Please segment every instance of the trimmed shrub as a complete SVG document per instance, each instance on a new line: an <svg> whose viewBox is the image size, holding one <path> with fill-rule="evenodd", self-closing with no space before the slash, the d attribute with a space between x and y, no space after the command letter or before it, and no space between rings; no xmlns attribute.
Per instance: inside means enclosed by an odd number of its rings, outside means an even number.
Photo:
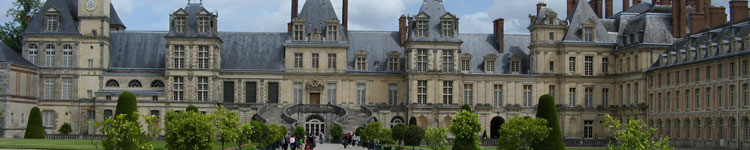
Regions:
<svg viewBox="0 0 750 150"><path fill-rule="evenodd" d="M195 112L199 112L199 110L196 106L192 105L190 105L186 108L186 112L192 112L190 111Z"/></svg>
<svg viewBox="0 0 750 150"><path fill-rule="evenodd" d="M408 126L402 123L400 123L391 128L392 132L391 133L391 138L397 143L399 143L407 137L408 135L406 134L409 128Z"/></svg>
<svg viewBox="0 0 750 150"><path fill-rule="evenodd" d="M305 128L301 126L297 126L294 131L293 134L297 139L301 139L305 137L306 133Z"/></svg>
<svg viewBox="0 0 750 150"><path fill-rule="evenodd" d="M166 149L213 149L213 143L217 137L213 121L210 115L205 115L195 112L188 112L180 113L168 112L167 115L170 119L165 123L166 143Z"/></svg>
<svg viewBox="0 0 750 150"><path fill-rule="evenodd" d="M68 134L73 131L72 130L70 123L69 125L69 123L65 123L60 127L61 128L57 131L63 134Z"/></svg>
<svg viewBox="0 0 750 150"><path fill-rule="evenodd" d="M425 130L418 126L414 125L408 127L406 135L409 135L409 138L405 138L403 139L404 145L411 146L419 146L425 135Z"/></svg>
<svg viewBox="0 0 750 150"><path fill-rule="evenodd" d="M28 120L25 132L24 138L29 139L44 139L45 137L45 133L44 128L42 125L42 118L41 113L38 107L33 107L30 111Z"/></svg>
<svg viewBox="0 0 750 150"><path fill-rule="evenodd" d="M344 136L343 131L343 129L341 125L335 124L331 127L330 131L330 135L333 139L338 140L342 137Z"/></svg>
<svg viewBox="0 0 750 150"><path fill-rule="evenodd" d="M471 112L471 106L467 104L463 104L465 105L462 105L461 110L463 110Z"/></svg>
<svg viewBox="0 0 750 150"><path fill-rule="evenodd" d="M561 131L558 121L558 117L556 109L554 97L550 95L544 95L539 99L539 103L537 106L537 111L536 118L542 118L547 120L547 127L552 128L549 135L543 140L539 143L533 145L534 149L551 150L564 150L565 148Z"/></svg>
<svg viewBox="0 0 750 150"><path fill-rule="evenodd" d="M416 126L417 124L417 119L415 117L411 117L409 120L409 124L407 125L412 126Z"/></svg>
<svg viewBox="0 0 750 150"><path fill-rule="evenodd" d="M137 103L136 98L134 94L126 91L126 92L121 93L118 99L116 108L115 112L115 116L119 116L121 114L127 114L126 119L130 121L138 121L139 115L138 117L137 108Z"/></svg>

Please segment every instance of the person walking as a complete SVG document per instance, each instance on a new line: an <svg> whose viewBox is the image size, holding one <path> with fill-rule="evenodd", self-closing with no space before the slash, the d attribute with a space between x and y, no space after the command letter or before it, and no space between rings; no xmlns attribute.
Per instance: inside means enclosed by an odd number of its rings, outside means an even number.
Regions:
<svg viewBox="0 0 750 150"><path fill-rule="evenodd" d="M294 136L291 136L289 139L290 144L291 148L291 150L296 150L297 146L297 143Z"/></svg>
<svg viewBox="0 0 750 150"><path fill-rule="evenodd" d="M319 140L320 144L323 144L324 143L324 139L325 135L322 131L319 133Z"/></svg>
<svg viewBox="0 0 750 150"><path fill-rule="evenodd" d="M346 133L348 134L345 134L344 138L342 139L342 143L344 147L345 150L347 147L350 143L351 138L351 134L350 133Z"/></svg>
<svg viewBox="0 0 750 150"><path fill-rule="evenodd" d="M290 141L290 137L288 133L286 133L281 144L282 144L282 148L283 150L287 150L288 146L289 148Z"/></svg>

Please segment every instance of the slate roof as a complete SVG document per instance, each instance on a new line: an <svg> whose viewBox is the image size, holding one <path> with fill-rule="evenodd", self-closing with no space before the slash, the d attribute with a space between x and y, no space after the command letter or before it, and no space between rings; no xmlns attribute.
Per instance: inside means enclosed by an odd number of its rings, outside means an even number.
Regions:
<svg viewBox="0 0 750 150"><path fill-rule="evenodd" d="M24 32L24 34L28 34L67 35L75 35L80 34L79 30L78 7L78 0L47 0L41 7L38 13L32 16L31 21L28 26ZM48 9L49 11L51 7L58 11L59 19L59 26L58 31L50 32L46 31L46 25L45 21L46 19L44 14ZM110 25L126 27L118 15L113 5L110 5Z"/></svg>
<svg viewBox="0 0 750 150"><path fill-rule="evenodd" d="M8 63L18 65L35 68L39 68L33 64L14 51L13 49L9 47L5 44L1 42L0 43L0 63Z"/></svg>
<svg viewBox="0 0 750 150"><path fill-rule="evenodd" d="M201 3L188 3L187 6L176 11L175 12L182 10L186 13L188 14L187 20L187 28L186 32L180 33L175 32L171 26L170 30L166 37L189 37L194 38L192 37L205 38L216 38L218 37L218 33L217 33L212 30L210 32L206 33L198 33L197 22L198 17L198 13L205 10L205 11L211 13L205 9L202 5ZM213 21L213 18L209 19Z"/></svg>
<svg viewBox="0 0 750 150"><path fill-rule="evenodd" d="M635 5L624 11L622 12L633 13L642 13L648 11L653 5L651 3L645 2L641 2L636 5Z"/></svg>
<svg viewBox="0 0 750 150"><path fill-rule="evenodd" d="M657 61L653 63L650 70L658 69L668 67L717 59L743 55L750 54L750 45L745 45L744 39L750 32L750 21L746 21L731 25L695 34L684 38L676 39L670 48L659 56ZM688 52L695 51L702 47L708 49L711 45L720 44L723 42L729 42L730 49L733 45L730 42L734 40L740 40L740 44L741 46L738 51L727 53L721 53L717 55L709 56L701 58L699 57L688 58L687 60L681 60L677 61L672 59L664 60L661 56L665 55L670 57L674 54L684 51ZM663 61L667 61L667 64L662 64ZM695 52L700 56L701 52Z"/></svg>
<svg viewBox="0 0 750 150"><path fill-rule="evenodd" d="M558 14L553 9L544 7L546 8L541 8L537 15L536 14L536 18L533 23L528 26L534 25L547 24L548 26L548 16L553 17L555 17L555 19L553 19L555 25L567 25L567 22L566 22L562 20L558 19Z"/></svg>
<svg viewBox="0 0 750 150"><path fill-rule="evenodd" d="M439 42L461 42L460 38L457 36L461 36L458 34L451 38L446 38L441 36L441 25L442 17L448 13L445 8L441 0L424 0L421 6L419 13L414 15L421 13L427 14L431 18L429 19L428 28L429 36L425 38L416 36L416 24L414 16L409 16L409 36L408 41L416 41ZM455 25L457 32L458 26L459 25Z"/></svg>
<svg viewBox="0 0 750 150"><path fill-rule="evenodd" d="M645 13L634 17L629 20L627 25L624 28L620 35L618 42L618 47L628 47L637 45L642 44L661 44L663 45L672 44L674 39L671 32L672 30L672 19L670 14L664 14ZM624 38L630 38L630 36L635 36L637 41L632 41Z"/></svg>
<svg viewBox="0 0 750 150"><path fill-rule="evenodd" d="M332 4L331 4L330 0L307 0L304 5L298 17L305 19L305 27L306 33L313 33L310 31L316 30L322 32L321 37L326 37L327 29L327 25L328 25L327 21L331 19L338 19L335 11ZM345 40L343 32L339 32L340 37ZM343 26L339 23L339 30L343 31Z"/></svg>
<svg viewBox="0 0 750 150"><path fill-rule="evenodd" d="M510 74L509 69L509 63L511 55L516 55L521 57L521 74L528 74L528 70L530 70L530 61L529 56L530 52L528 48L530 44L530 35L518 35L506 34L504 37L504 53L499 53L497 45L494 41L496 41L493 34L461 34L460 37L464 42L461 47L462 53L468 53L472 55L472 74ZM497 66L495 73L485 73L483 68L484 62L484 57L491 54L498 56L495 66Z"/></svg>
<svg viewBox="0 0 750 150"><path fill-rule="evenodd" d="M163 36L168 32L137 31L110 31L110 68L128 68L133 69L137 68L146 69L156 69L165 67L165 63L166 41Z"/></svg>
<svg viewBox="0 0 750 150"><path fill-rule="evenodd" d="M576 5L572 13L567 18L569 25L566 31L563 41L583 41L581 35L584 23L590 20L594 22L595 26L596 33L594 42L612 43L616 43L616 34L610 34L605 25L598 17L595 13L591 7L586 1L580 0ZM612 22L612 26L614 26Z"/></svg>
<svg viewBox="0 0 750 150"><path fill-rule="evenodd" d="M400 46L399 40L400 38L399 32L385 31L349 31L349 44L350 46L347 53L347 69L353 72L388 72L387 63L388 53L394 51L398 52L400 55L400 67L403 70L405 62L405 57L404 48ZM354 66L355 53L361 50L368 51L367 59L368 71L355 71ZM379 66L375 66L375 62L379 62Z"/></svg>

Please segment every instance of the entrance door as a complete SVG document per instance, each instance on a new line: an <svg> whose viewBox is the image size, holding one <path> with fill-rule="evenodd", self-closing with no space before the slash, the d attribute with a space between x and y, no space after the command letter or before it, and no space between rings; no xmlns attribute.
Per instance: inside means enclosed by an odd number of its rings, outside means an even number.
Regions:
<svg viewBox="0 0 750 150"><path fill-rule="evenodd" d="M310 104L316 104L314 105L320 104L320 93L311 93L310 96Z"/></svg>
<svg viewBox="0 0 750 150"><path fill-rule="evenodd" d="M278 104L278 100L279 84L276 82L269 82L268 85L268 103Z"/></svg>

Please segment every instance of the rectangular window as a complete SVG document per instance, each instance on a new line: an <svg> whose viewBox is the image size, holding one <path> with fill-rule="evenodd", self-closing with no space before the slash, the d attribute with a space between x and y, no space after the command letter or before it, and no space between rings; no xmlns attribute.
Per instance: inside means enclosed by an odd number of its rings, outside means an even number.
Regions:
<svg viewBox="0 0 750 150"><path fill-rule="evenodd" d="M685 83L688 84L690 83L690 69L686 69L684 73Z"/></svg>
<svg viewBox="0 0 750 150"><path fill-rule="evenodd" d="M44 82L44 99L48 99L49 100L54 99L54 88L55 90L54 83L54 79L45 79Z"/></svg>
<svg viewBox="0 0 750 150"><path fill-rule="evenodd" d="M554 72L554 61L549 61L549 70L550 72Z"/></svg>
<svg viewBox="0 0 750 150"><path fill-rule="evenodd" d="M296 23L293 25L294 39L296 41L301 41L305 40L304 29L304 25L300 23Z"/></svg>
<svg viewBox="0 0 750 150"><path fill-rule="evenodd" d="M43 111L43 126L46 128L54 128L54 124L55 124L54 120L55 120L54 112L50 111Z"/></svg>
<svg viewBox="0 0 750 150"><path fill-rule="evenodd" d="M418 104L427 104L427 81L425 80L418 80L417 83L417 96Z"/></svg>
<svg viewBox="0 0 750 150"><path fill-rule="evenodd" d="M742 95L743 103L743 107L747 108L750 103L750 90L748 86L748 84L743 84L742 87L743 95L742 93L743 97Z"/></svg>
<svg viewBox="0 0 750 150"><path fill-rule="evenodd" d="M681 105L680 104L681 102L680 97L681 99L680 91L676 91L674 96L675 100L675 107L674 105L676 112L680 112Z"/></svg>
<svg viewBox="0 0 750 150"><path fill-rule="evenodd" d="M569 102L568 106L570 107L574 107L576 104L576 88L569 88Z"/></svg>
<svg viewBox="0 0 750 150"><path fill-rule="evenodd" d="M735 66L736 67L734 62L731 62L729 65L729 77L730 79L734 79L736 75L736 70Z"/></svg>
<svg viewBox="0 0 750 150"><path fill-rule="evenodd" d="M267 93L268 99L268 103L277 104L279 103L279 83L277 82L268 82L268 89Z"/></svg>
<svg viewBox="0 0 750 150"><path fill-rule="evenodd" d="M593 27L584 27L584 41L586 41L590 42L594 40L594 32L595 32Z"/></svg>
<svg viewBox="0 0 750 150"><path fill-rule="evenodd" d="M706 98L704 106L706 109L707 110L711 110L711 88L706 88L705 95L705 100Z"/></svg>
<svg viewBox="0 0 750 150"><path fill-rule="evenodd" d="M335 83L328 83L327 90L327 96L329 104L337 104L337 84Z"/></svg>
<svg viewBox="0 0 750 150"><path fill-rule="evenodd" d="M365 105L366 103L366 84L364 83L358 83L357 86L357 104L360 105Z"/></svg>
<svg viewBox="0 0 750 150"><path fill-rule="evenodd" d="M183 91L184 87L184 78L182 77L173 77L174 83L173 94L173 100L176 101L183 101L184 99Z"/></svg>
<svg viewBox="0 0 750 150"><path fill-rule="evenodd" d="M389 57L388 60L388 67L390 71L397 71L401 70L399 68L399 58L397 57Z"/></svg>
<svg viewBox="0 0 750 150"><path fill-rule="evenodd" d="M62 78L62 89L61 93L62 97L61 98L65 100L69 100L72 99L72 93L73 95L72 86L72 78Z"/></svg>
<svg viewBox="0 0 750 150"><path fill-rule="evenodd" d="M493 60L486 60L485 62L486 66L485 71L488 72L495 72L495 61Z"/></svg>
<svg viewBox="0 0 750 150"><path fill-rule="evenodd" d="M88 59L88 68L93 68L93 60L92 59Z"/></svg>
<svg viewBox="0 0 750 150"><path fill-rule="evenodd" d="M443 104L453 104L453 81L443 81Z"/></svg>
<svg viewBox="0 0 750 150"><path fill-rule="evenodd" d="M591 120L585 120L584 123L584 138L593 138L593 122L595 121Z"/></svg>
<svg viewBox="0 0 750 150"><path fill-rule="evenodd" d="M723 64L718 64L717 67L717 71L716 73L718 77L716 78L720 79L723 79L724 75L724 71L723 73L724 69Z"/></svg>
<svg viewBox="0 0 750 150"><path fill-rule="evenodd" d="M569 57L569 72L570 72L574 73L576 69L575 67L576 65L576 58L574 57Z"/></svg>
<svg viewBox="0 0 750 150"><path fill-rule="evenodd" d="M743 76L747 76L750 75L750 64L748 60L744 60L742 63L743 67L742 66L743 70L742 68L743 72Z"/></svg>
<svg viewBox="0 0 750 150"><path fill-rule="evenodd" d="M198 69L208 69L209 67L209 58L210 60L209 51L209 47L207 46L198 46Z"/></svg>
<svg viewBox="0 0 750 150"><path fill-rule="evenodd" d="M690 105L691 104L690 101L690 91L689 89L684 91L686 92L684 93L685 97L684 96L685 100L684 100L685 102L685 111L687 111L691 108Z"/></svg>
<svg viewBox="0 0 750 150"><path fill-rule="evenodd" d="M57 31L58 27L58 16L56 15L47 15L46 17L47 21L46 26L47 31Z"/></svg>
<svg viewBox="0 0 750 150"><path fill-rule="evenodd" d="M37 61L38 53L38 46L34 45L32 45L29 47L28 54L28 62L29 60L32 64L39 65Z"/></svg>
<svg viewBox="0 0 750 150"><path fill-rule="evenodd" d="M185 62L185 47L182 45L175 45L174 48L173 56L174 62L174 68L179 69L184 68Z"/></svg>
<svg viewBox="0 0 750 150"><path fill-rule="evenodd" d="M160 115L160 114L159 110L151 110L150 113L151 116L156 116L156 119L158 119Z"/></svg>
<svg viewBox="0 0 750 150"><path fill-rule="evenodd" d="M197 94L197 100L200 102L204 102L208 101L208 92L209 88L208 85L209 85L208 81L208 77L198 77Z"/></svg>
<svg viewBox="0 0 750 150"><path fill-rule="evenodd" d="M113 116L113 111L108 109L103 111L103 115L104 119L107 119Z"/></svg>
<svg viewBox="0 0 750 150"><path fill-rule="evenodd" d="M442 60L442 68L444 72L454 72L454 51L452 50L443 50L442 53L443 57L442 55L443 62Z"/></svg>
<svg viewBox="0 0 750 150"><path fill-rule="evenodd" d="M594 91L593 87L589 87L585 88L585 104L587 108L592 108L594 107L593 96L593 89Z"/></svg>
<svg viewBox="0 0 750 150"><path fill-rule="evenodd" d="M326 35L327 40L332 41L337 41L338 31L337 33L338 29L338 25L336 24L331 24L333 25L328 25L327 28L327 37Z"/></svg>
<svg viewBox="0 0 750 150"><path fill-rule="evenodd" d="M700 68L696 68L695 71L695 76L694 79L695 77L695 82L700 82Z"/></svg>
<svg viewBox="0 0 750 150"><path fill-rule="evenodd" d="M604 88L602 91L602 104L604 107L608 107L609 105L609 90L608 88Z"/></svg>
<svg viewBox="0 0 750 150"><path fill-rule="evenodd" d="M336 54L328 54L328 68L331 69L336 69Z"/></svg>
<svg viewBox="0 0 750 150"><path fill-rule="evenodd" d="M705 72L706 70L705 74L706 73L705 77L708 82L709 80L713 79L711 75L712 69L711 71L711 66L707 66Z"/></svg>
<svg viewBox="0 0 750 150"><path fill-rule="evenodd" d="M319 54L317 53L313 53L312 56L312 68L319 68Z"/></svg>
<svg viewBox="0 0 750 150"><path fill-rule="evenodd" d="M417 49L417 53L416 57L417 57L416 71L421 72L426 72L427 70L428 60L427 55L428 51L424 49L419 49L418 51Z"/></svg>
<svg viewBox="0 0 750 150"><path fill-rule="evenodd" d="M418 37L427 37L428 35L428 25L427 21L417 21L417 31L416 33Z"/></svg>
<svg viewBox="0 0 750 150"><path fill-rule="evenodd" d="M554 38L554 32L549 32L549 35L548 36L550 41L554 41L555 36Z"/></svg>
<svg viewBox="0 0 750 150"><path fill-rule="evenodd" d="M695 110L700 110L700 106L701 94L700 89L696 89L693 91L695 91L694 95L695 95L694 103L695 107Z"/></svg>
<svg viewBox="0 0 750 150"><path fill-rule="evenodd" d="M367 62L366 57L356 57L355 60L356 68L354 69L358 70L363 71L367 70Z"/></svg>
<svg viewBox="0 0 750 150"><path fill-rule="evenodd" d="M675 84L678 85L680 84L680 79L681 75L680 77L680 71L675 71Z"/></svg>
<svg viewBox="0 0 750 150"><path fill-rule="evenodd" d="M626 94L626 100L625 104L632 104L631 101L631 96L632 98L631 91L631 86L632 85L628 84L627 83L626 88L625 90L627 91Z"/></svg>
<svg viewBox="0 0 750 150"><path fill-rule="evenodd" d="M55 57L56 53L54 49L54 46L50 45L49 45L46 51L46 58L45 63L47 67L54 67L55 65Z"/></svg>
<svg viewBox="0 0 750 150"><path fill-rule="evenodd" d="M180 16L175 18L175 31L181 33L186 32L187 26L187 18L183 16Z"/></svg>
<svg viewBox="0 0 750 150"><path fill-rule="evenodd" d="M626 58L626 64L625 62L626 68L626 72L628 72L632 71L631 68L631 60L628 56L628 58Z"/></svg>
<svg viewBox="0 0 750 150"><path fill-rule="evenodd" d="M524 97L523 106L530 107L532 104L532 98L533 100L532 93L532 85L524 85L523 88L524 88L523 91Z"/></svg>
<svg viewBox="0 0 750 150"><path fill-rule="evenodd" d="M198 20L198 28L200 33L206 33L210 31L210 27L209 18L207 17L199 17Z"/></svg>
<svg viewBox="0 0 750 150"><path fill-rule="evenodd" d="M608 58L603 58L602 61L602 72L604 73L608 73Z"/></svg>
<svg viewBox="0 0 750 150"><path fill-rule="evenodd" d="M665 77L666 77L665 81L666 79L666 84L667 86L671 85L672 78L671 80L671 78L672 76L670 72L668 72Z"/></svg>
<svg viewBox="0 0 750 150"><path fill-rule="evenodd" d="M66 67L73 67L73 53L72 46L68 45L65 45L63 51L63 66Z"/></svg>
<svg viewBox="0 0 750 150"><path fill-rule="evenodd" d="M511 64L510 63L510 68L511 72L520 73L520 61L516 60L514 60L510 62Z"/></svg>
<svg viewBox="0 0 750 150"><path fill-rule="evenodd" d="M724 99L724 93L723 88L722 86L718 86L716 92L717 107L720 109L723 108L724 104L725 104Z"/></svg>
<svg viewBox="0 0 750 150"><path fill-rule="evenodd" d="M640 71L639 66L639 60L637 54L634 58L634 67L636 71Z"/></svg>
<svg viewBox="0 0 750 150"><path fill-rule="evenodd" d="M735 106L736 98L736 89L735 85L730 85L729 88L729 95L728 100L729 102L729 106L733 108Z"/></svg>
<svg viewBox="0 0 750 150"><path fill-rule="evenodd" d="M662 93L658 93L657 98L657 104L658 112L662 112L663 109L662 104L663 106L662 99Z"/></svg>
<svg viewBox="0 0 750 150"><path fill-rule="evenodd" d="M473 106L473 85L471 84L464 84L464 104L467 104Z"/></svg>
<svg viewBox="0 0 750 150"><path fill-rule="evenodd" d="M226 81L228 82L224 82L224 89L223 102L228 103L234 103L235 93L235 86L234 82L230 81Z"/></svg>
<svg viewBox="0 0 750 150"><path fill-rule="evenodd" d="M303 87L302 83L295 83L293 84L294 92L294 104L302 104L303 94Z"/></svg>
<svg viewBox="0 0 750 150"><path fill-rule="evenodd" d="M258 103L257 100L257 92L258 86L257 82L246 82L245 92L246 94L245 99L246 97L246 103Z"/></svg>
<svg viewBox="0 0 750 150"><path fill-rule="evenodd" d="M294 67L297 68L302 68L303 66L303 54L301 53L295 53L294 56Z"/></svg>
<svg viewBox="0 0 750 150"><path fill-rule="evenodd" d="M398 103L398 85L396 84L389 84L389 104L392 105L397 105Z"/></svg>
<svg viewBox="0 0 750 150"><path fill-rule="evenodd" d="M665 100L666 106L666 110L664 111L671 112L673 109L672 104L671 93L672 92L668 92L667 91Z"/></svg>
<svg viewBox="0 0 750 150"><path fill-rule="evenodd" d="M633 91L634 103L638 103L640 99L639 94L640 96L639 84L637 83L635 83L633 87Z"/></svg>
<svg viewBox="0 0 750 150"><path fill-rule="evenodd" d="M464 71L469 72L471 68L470 65L471 67L470 60L468 59L464 59L466 60L462 60L462 71Z"/></svg>
<svg viewBox="0 0 750 150"><path fill-rule="evenodd" d="M503 85L494 85L494 94L493 98L494 102L494 106L502 106L503 104Z"/></svg>
<svg viewBox="0 0 750 150"><path fill-rule="evenodd" d="M454 23L451 21L442 21L442 36L445 37L453 37L454 33Z"/></svg>
<svg viewBox="0 0 750 150"><path fill-rule="evenodd" d="M553 97L555 97L556 86L554 85L549 85L548 90L549 92L547 93Z"/></svg>

